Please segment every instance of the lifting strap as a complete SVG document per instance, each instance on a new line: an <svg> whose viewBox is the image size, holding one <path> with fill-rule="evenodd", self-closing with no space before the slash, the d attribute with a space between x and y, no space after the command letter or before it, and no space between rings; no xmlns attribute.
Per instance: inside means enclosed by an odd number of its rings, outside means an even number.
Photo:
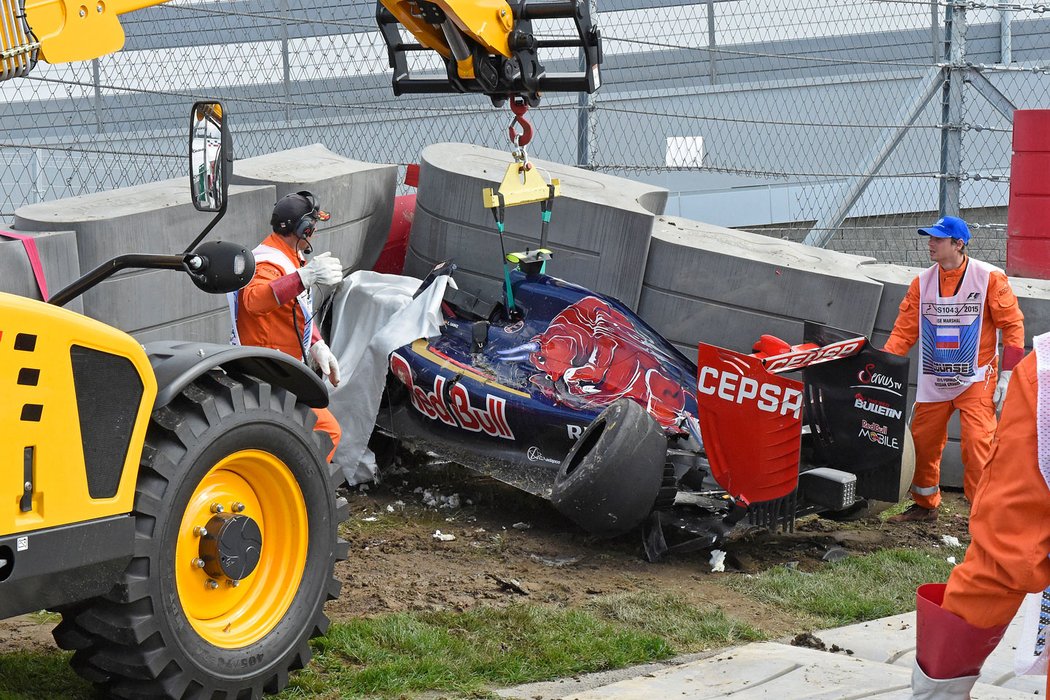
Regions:
<svg viewBox="0 0 1050 700"><path fill-rule="evenodd" d="M46 302L50 296L48 290L41 260L36 244L35 239L29 235L0 230L0 237L21 241L25 250L31 266L37 286L41 294L41 298Z"/></svg>

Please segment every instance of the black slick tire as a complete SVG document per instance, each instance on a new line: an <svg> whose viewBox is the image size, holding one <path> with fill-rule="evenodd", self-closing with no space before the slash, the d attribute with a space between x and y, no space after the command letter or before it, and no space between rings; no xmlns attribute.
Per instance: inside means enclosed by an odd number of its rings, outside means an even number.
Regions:
<svg viewBox="0 0 1050 700"><path fill-rule="evenodd" d="M629 399L620 399L609 406L587 427L563 461L552 489L551 500L557 510L589 532L603 536L615 536L629 531L641 524L653 509L663 485L667 446L667 439L662 429L643 407Z"/></svg>

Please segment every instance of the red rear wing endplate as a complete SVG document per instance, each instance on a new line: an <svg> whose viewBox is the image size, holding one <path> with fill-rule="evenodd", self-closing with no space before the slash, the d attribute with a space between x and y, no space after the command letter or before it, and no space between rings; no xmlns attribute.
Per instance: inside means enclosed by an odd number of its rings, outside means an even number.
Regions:
<svg viewBox="0 0 1050 700"><path fill-rule="evenodd" d="M797 487L802 422L803 386L801 382L772 374L764 367L762 359L700 342L698 350L698 368L697 396L699 419L704 446L714 479L732 496L754 503L785 497Z"/></svg>

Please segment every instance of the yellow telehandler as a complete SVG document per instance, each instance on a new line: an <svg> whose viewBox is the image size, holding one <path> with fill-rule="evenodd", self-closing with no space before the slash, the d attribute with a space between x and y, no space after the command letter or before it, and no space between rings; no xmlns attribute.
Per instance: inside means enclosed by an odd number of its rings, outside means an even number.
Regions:
<svg viewBox="0 0 1050 700"><path fill-rule="evenodd" d="M201 343L158 342L141 345L126 333L60 307L121 268L171 269L186 274L206 293L226 293L244 286L254 273L253 254L235 243L200 242L226 211L233 153L228 118L220 103L196 103L190 116L191 194L196 208L216 215L182 254L117 256L52 296L48 303L0 292L0 618L48 608L62 614L53 636L61 648L73 650L72 667L110 698L255 698L281 689L310 658L309 640L328 628L322 606L340 592L332 568L347 553L336 529L345 516L346 502L334 495L340 473L325 460L332 444L326 433L314 431L314 407L327 406L327 391L316 376L295 358L268 349Z"/></svg>

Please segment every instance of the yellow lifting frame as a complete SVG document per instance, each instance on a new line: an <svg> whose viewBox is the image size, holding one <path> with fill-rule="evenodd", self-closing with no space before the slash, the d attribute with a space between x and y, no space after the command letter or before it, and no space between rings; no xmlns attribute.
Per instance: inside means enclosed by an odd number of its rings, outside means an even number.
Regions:
<svg viewBox="0 0 1050 700"><path fill-rule="evenodd" d="M489 209L497 208L501 203L497 194L502 195L504 206L513 206L541 202L552 196L549 186L554 186L553 196L560 196L560 182L559 178L554 178L548 183L530 163L516 160L508 166L502 182L496 190L489 188L484 188L482 193L484 206Z"/></svg>

